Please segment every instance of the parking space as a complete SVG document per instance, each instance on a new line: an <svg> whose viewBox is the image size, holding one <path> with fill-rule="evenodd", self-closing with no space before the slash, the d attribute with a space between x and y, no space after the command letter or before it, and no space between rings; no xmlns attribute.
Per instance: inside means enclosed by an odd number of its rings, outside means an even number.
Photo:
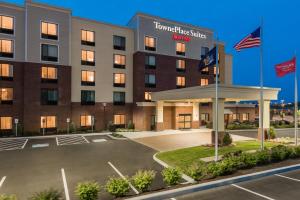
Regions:
<svg viewBox="0 0 300 200"><path fill-rule="evenodd" d="M152 156L157 151L129 140L113 140L105 136L86 136L85 139L89 142L82 142L79 144L73 140L68 140L72 142L64 142L67 140L59 140L59 144L69 144L57 146L56 138L40 139L29 139L25 148L20 151L4 151L0 152L0 158L1 162L0 169L0 193L15 194L21 199L27 199L35 192L51 188L55 188L61 191L66 199L77 199L74 195L74 191L78 182L94 180L104 186L109 177L123 177L132 176L137 170L144 169L149 169L157 171L157 176L153 185L153 189L159 189L164 187L160 173L163 168L153 160ZM100 199L114 199L108 194L102 191ZM131 188L131 194L136 194L135 188Z"/></svg>
<svg viewBox="0 0 300 200"><path fill-rule="evenodd" d="M65 145L82 144L90 143L89 142L84 136L80 135L71 135L69 136L60 136L56 137L56 141L58 146Z"/></svg>
<svg viewBox="0 0 300 200"><path fill-rule="evenodd" d="M15 139L4 139L0 140L0 151L10 150L14 150L23 149L28 141L28 139L17 138Z"/></svg>
<svg viewBox="0 0 300 200"><path fill-rule="evenodd" d="M300 176L300 170L298 171L294 171L289 173L279 174L251 181L247 181L218 188L197 192L179 197L176 197L177 200L189 200L196 199L207 200L211 199L218 200L237 200L241 199L249 200L256 199L279 200L292 200L299 199L300 191L300 179L297 178Z"/></svg>

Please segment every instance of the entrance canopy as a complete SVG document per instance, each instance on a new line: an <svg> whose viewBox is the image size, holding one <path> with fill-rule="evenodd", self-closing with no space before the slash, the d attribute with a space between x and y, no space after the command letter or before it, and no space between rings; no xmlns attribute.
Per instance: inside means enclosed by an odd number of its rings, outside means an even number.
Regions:
<svg viewBox="0 0 300 200"><path fill-rule="evenodd" d="M157 92L153 92L151 96L152 96L152 101L178 102L211 102L215 97L215 84L210 84L212 85L190 87L186 88L169 90ZM218 95L219 99L223 99L226 101L252 101L260 99L260 87L245 86L229 85L219 84ZM272 88L264 87L263 92L264 90L264 100L277 100L278 94L281 89L279 88Z"/></svg>

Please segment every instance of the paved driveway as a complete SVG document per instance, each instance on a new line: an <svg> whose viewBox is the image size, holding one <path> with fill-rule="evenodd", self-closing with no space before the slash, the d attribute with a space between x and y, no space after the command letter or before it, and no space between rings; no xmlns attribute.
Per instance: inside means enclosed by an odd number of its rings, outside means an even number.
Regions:
<svg viewBox="0 0 300 200"><path fill-rule="evenodd" d="M158 151L168 151L178 149L191 147L196 146L211 144L211 134L210 130L203 131L203 130L197 132L197 131L194 130L190 132L186 131L176 134L171 134L155 136L151 136L136 138L130 138L134 141L142 144L154 149ZM232 135L233 141L252 140L254 140L252 138L244 137L245 136ZM152 135L156 134L154 131Z"/></svg>

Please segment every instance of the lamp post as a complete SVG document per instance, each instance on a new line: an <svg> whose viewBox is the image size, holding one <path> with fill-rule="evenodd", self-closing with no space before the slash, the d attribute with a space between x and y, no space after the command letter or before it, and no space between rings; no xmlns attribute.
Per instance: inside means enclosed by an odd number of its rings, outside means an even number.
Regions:
<svg viewBox="0 0 300 200"><path fill-rule="evenodd" d="M18 135L18 123L19 121L16 117L14 121L15 123L15 132L17 138Z"/></svg>
<svg viewBox="0 0 300 200"><path fill-rule="evenodd" d="M67 120L67 134L69 134L70 130L70 118L67 118L66 122Z"/></svg>
<svg viewBox="0 0 300 200"><path fill-rule="evenodd" d="M45 134L45 129L46 119L44 117L42 120L43 126L42 133L43 131L43 137Z"/></svg>
<svg viewBox="0 0 300 200"><path fill-rule="evenodd" d="M93 116L91 116L91 121L92 125L91 123L92 127L91 125L92 131L93 134L94 129L95 117Z"/></svg>

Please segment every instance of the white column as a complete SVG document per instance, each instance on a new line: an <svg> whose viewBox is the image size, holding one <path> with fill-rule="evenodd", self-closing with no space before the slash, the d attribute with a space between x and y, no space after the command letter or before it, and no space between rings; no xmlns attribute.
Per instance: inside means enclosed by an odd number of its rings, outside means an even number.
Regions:
<svg viewBox="0 0 300 200"><path fill-rule="evenodd" d="M263 128L265 129L269 129L270 127L270 100L264 100L264 102L263 109L264 107L263 114ZM261 107L259 104L259 113L261 113ZM261 122L259 119L259 126L261 129Z"/></svg>
<svg viewBox="0 0 300 200"><path fill-rule="evenodd" d="M193 105L193 118L192 116L193 119L191 120L195 121L199 121L199 103L198 102L194 102Z"/></svg>
<svg viewBox="0 0 300 200"><path fill-rule="evenodd" d="M216 130L216 121L218 121L218 129L219 132L224 132L225 128L224 130L224 104L225 100L223 99L218 99L218 116L216 116L216 103L215 99L212 100L213 104L212 106L213 114L213 130ZM217 119L216 117L218 117L218 120Z"/></svg>
<svg viewBox="0 0 300 200"><path fill-rule="evenodd" d="M164 122L163 119L164 121L163 116L163 108L164 102L162 101L157 101L156 104L156 123L162 123Z"/></svg>

